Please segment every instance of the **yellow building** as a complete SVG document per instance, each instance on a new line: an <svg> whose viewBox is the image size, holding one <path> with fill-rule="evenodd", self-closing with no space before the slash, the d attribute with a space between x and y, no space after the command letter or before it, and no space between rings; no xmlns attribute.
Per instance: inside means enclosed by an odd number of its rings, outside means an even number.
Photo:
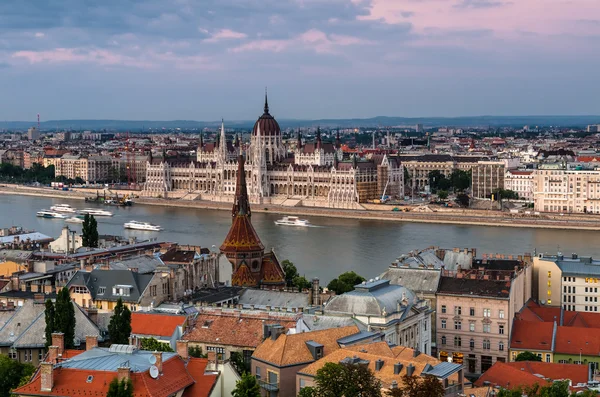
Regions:
<svg viewBox="0 0 600 397"><path fill-rule="evenodd" d="M11 261L8 261L0 263L0 277L5 278L9 278L13 273L21 271L26 271L27 269L26 265L16 263L16 262Z"/></svg>

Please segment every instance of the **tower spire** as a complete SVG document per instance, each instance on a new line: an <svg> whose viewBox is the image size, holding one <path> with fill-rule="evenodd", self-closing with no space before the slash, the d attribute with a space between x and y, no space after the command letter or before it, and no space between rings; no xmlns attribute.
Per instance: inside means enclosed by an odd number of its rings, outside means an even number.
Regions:
<svg viewBox="0 0 600 397"><path fill-rule="evenodd" d="M267 87L265 87L265 97L264 112L265 114L269 114L268 98L267 91Z"/></svg>
<svg viewBox="0 0 600 397"><path fill-rule="evenodd" d="M232 216L244 216L251 217L251 213L248 196L247 189L244 164L245 162L243 155L238 155L238 168L236 186L236 195L232 211Z"/></svg>
<svg viewBox="0 0 600 397"><path fill-rule="evenodd" d="M224 160L226 160L227 154L227 147L225 130L224 125L224 121L222 118L222 123L221 127L220 138L219 148Z"/></svg>

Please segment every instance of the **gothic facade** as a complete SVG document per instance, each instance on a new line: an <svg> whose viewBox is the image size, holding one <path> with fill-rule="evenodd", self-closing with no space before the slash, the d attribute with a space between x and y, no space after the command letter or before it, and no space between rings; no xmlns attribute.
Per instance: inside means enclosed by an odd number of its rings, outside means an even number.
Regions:
<svg viewBox="0 0 600 397"><path fill-rule="evenodd" d="M300 205L339 208L359 208L361 203L378 198L383 195L404 197L404 171L399 161L386 155L372 155L366 158L350 157L344 161L339 136L334 143L322 142L319 131L315 142L303 142L300 136L294 153L289 152L283 142L279 125L270 112L266 96L264 111L253 127L249 146L246 151L246 174L250 202L258 204ZM195 158L153 158L148 162L146 182L143 195L157 197L181 197L193 195L195 199L230 202L234 201L237 167L236 159L242 152L239 138L234 144L226 139L225 128L222 124L219 140L206 144L201 140Z"/></svg>

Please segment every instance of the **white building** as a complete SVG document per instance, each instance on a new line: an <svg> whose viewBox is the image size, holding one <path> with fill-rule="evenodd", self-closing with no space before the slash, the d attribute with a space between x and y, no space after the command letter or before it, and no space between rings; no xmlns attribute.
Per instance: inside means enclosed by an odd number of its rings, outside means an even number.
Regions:
<svg viewBox="0 0 600 397"><path fill-rule="evenodd" d="M504 189L515 191L518 194L519 198L533 203L534 197L534 189L533 185L534 175L534 170L518 170L510 169L505 172L504 181Z"/></svg>
<svg viewBox="0 0 600 397"><path fill-rule="evenodd" d="M600 170L572 170L562 167L543 168L535 171L533 175L534 203L536 211L564 213L600 213Z"/></svg>

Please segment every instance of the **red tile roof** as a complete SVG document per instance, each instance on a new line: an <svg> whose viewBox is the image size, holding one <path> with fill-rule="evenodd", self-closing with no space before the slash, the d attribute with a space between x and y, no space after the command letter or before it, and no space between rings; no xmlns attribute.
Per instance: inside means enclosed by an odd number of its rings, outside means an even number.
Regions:
<svg viewBox="0 0 600 397"><path fill-rule="evenodd" d="M153 313L133 312L131 315L132 334L141 335L149 335L171 337L174 333L177 326L183 326L186 321L186 316L180 315L158 314Z"/></svg>
<svg viewBox="0 0 600 397"><path fill-rule="evenodd" d="M149 371L137 373L130 373L135 397L166 397L174 395L182 390L193 387L194 393L186 396L207 397L215 384L217 376L213 374L204 375L204 370L206 366L206 360L198 359L190 359L187 365L180 357L173 357L163 363L163 372L156 380L150 376ZM50 392L41 391L41 377L39 372L30 383L14 390L14 394L24 396L77 396L102 397L106 396L110 382L117 376L117 372L88 370L54 367L54 386ZM94 379L88 384L87 380L91 374Z"/></svg>
<svg viewBox="0 0 600 397"><path fill-rule="evenodd" d="M584 365L537 362L514 362L506 363L496 362L493 366L480 377L474 384L481 387L485 381L490 382L491 385L497 385L509 388L515 388L519 386L525 387L532 386L537 383L542 385L551 381L568 379L571 380L573 385L580 383L587 383L588 379L588 367ZM544 379L535 375L543 375Z"/></svg>
<svg viewBox="0 0 600 397"><path fill-rule="evenodd" d="M554 322L536 322L514 319L511 337L510 348L513 349L531 350L538 351L551 351L554 327Z"/></svg>
<svg viewBox="0 0 600 397"><path fill-rule="evenodd" d="M529 387L537 384L544 385L549 383L549 382L530 373L501 362L496 362L493 366L486 371L475 383L476 386L483 386L484 382L490 382L491 385L504 387L505 388L511 389L519 387Z"/></svg>
<svg viewBox="0 0 600 397"><path fill-rule="evenodd" d="M558 327L555 344L555 352L566 354L574 354L591 355L596 356L600 355L600 332L590 332L589 328L575 327L566 327Z"/></svg>

